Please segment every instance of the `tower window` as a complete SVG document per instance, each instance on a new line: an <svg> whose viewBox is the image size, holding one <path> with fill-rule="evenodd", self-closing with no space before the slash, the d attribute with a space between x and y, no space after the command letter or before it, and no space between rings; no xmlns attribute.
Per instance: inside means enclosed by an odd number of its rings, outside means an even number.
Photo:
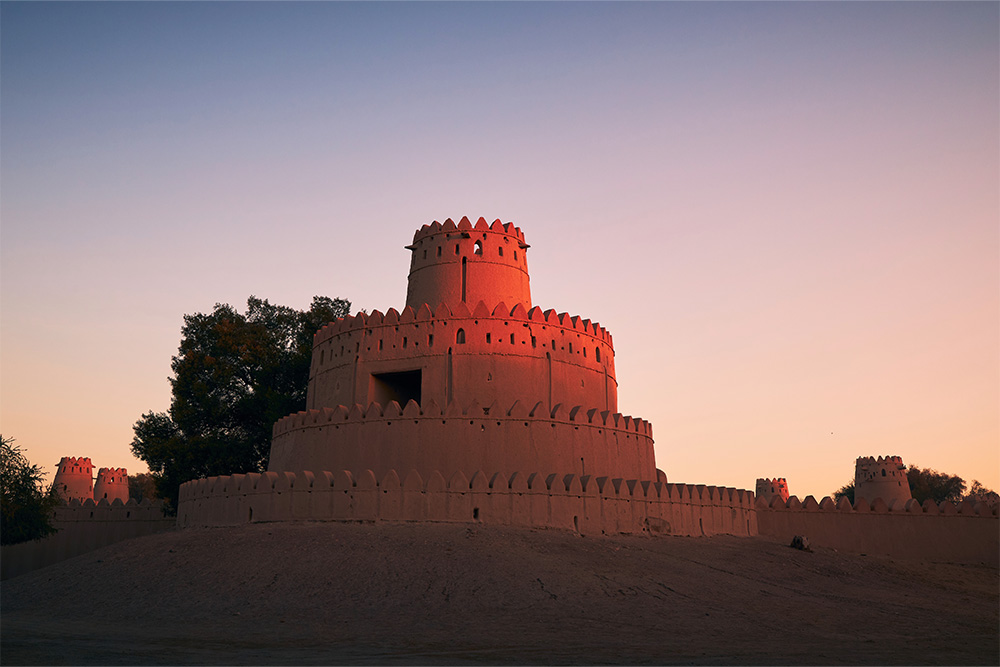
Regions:
<svg viewBox="0 0 1000 667"><path fill-rule="evenodd" d="M463 344L466 342L464 329L459 329L456 333L456 344Z"/></svg>
<svg viewBox="0 0 1000 667"><path fill-rule="evenodd" d="M490 333L486 333L486 343L489 344L491 343L491 335Z"/></svg>
<svg viewBox="0 0 1000 667"><path fill-rule="evenodd" d="M595 358L598 363L602 360L601 359L600 351L599 347L595 347Z"/></svg>
<svg viewBox="0 0 1000 667"><path fill-rule="evenodd" d="M433 346L433 342L434 338L433 334L429 334L428 337L428 346Z"/></svg>
<svg viewBox="0 0 1000 667"><path fill-rule="evenodd" d="M482 241L476 240L474 248L474 254L481 256L483 255L483 248Z"/></svg>
<svg viewBox="0 0 1000 667"><path fill-rule="evenodd" d="M460 250L460 245L457 243L456 242L455 249L455 253L456 255L459 254Z"/></svg>
<svg viewBox="0 0 1000 667"><path fill-rule="evenodd" d="M498 249L499 256L503 257L503 249L504 248L500 247Z"/></svg>
<svg viewBox="0 0 1000 667"><path fill-rule="evenodd" d="M437 256L440 257L441 257L442 253L442 248L443 247L439 246L437 248Z"/></svg>

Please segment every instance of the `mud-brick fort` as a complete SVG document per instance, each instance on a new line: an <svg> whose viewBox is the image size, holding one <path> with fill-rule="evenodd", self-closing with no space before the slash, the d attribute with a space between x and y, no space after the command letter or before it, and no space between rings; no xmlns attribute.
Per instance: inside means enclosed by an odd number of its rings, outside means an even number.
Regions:
<svg viewBox="0 0 1000 667"><path fill-rule="evenodd" d="M863 488L882 491L884 497L861 497L855 505L790 496L784 478L758 480L758 497L748 490L671 483L655 465L651 424L619 412L612 335L592 319L539 308L531 300L525 235L511 223L462 220L424 225L413 236L405 307L342 318L315 334L306 410L275 423L268 473L198 479L180 487L178 526L208 526L284 520L363 520L478 522L575 530L585 535L612 533L769 535L788 540L793 533L811 535L813 545L921 557L930 543L952 561L997 563L997 511L981 505L921 506L902 497L895 462L879 459L863 469L874 471Z"/></svg>

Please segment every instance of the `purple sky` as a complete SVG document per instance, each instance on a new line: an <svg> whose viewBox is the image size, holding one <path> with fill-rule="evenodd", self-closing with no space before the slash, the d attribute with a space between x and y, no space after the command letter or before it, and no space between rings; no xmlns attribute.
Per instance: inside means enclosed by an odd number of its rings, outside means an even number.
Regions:
<svg viewBox="0 0 1000 667"><path fill-rule="evenodd" d="M0 4L0 363L0 427L50 472L61 456L90 456L97 467L145 468L130 455L131 426L143 412L169 407L169 374L183 316L226 301L242 308L249 294L304 309L314 294L345 297L366 310L403 307L411 235L422 223L466 216L515 222L527 234L534 304L596 320L613 333L621 410L653 422L657 461L672 481L753 488L756 477L787 477L792 494L822 497L851 479L856 456L891 454L1000 489L1000 7L997 3L5 3Z"/></svg>

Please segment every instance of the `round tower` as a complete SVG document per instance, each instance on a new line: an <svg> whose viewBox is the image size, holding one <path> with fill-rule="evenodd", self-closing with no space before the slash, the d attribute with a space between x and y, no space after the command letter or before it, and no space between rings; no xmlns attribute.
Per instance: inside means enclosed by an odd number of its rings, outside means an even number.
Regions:
<svg viewBox="0 0 1000 667"><path fill-rule="evenodd" d="M903 502L912 498L909 485L905 466L900 456L859 457L856 461L855 484L855 501L863 498L870 503L877 498L882 498L887 505L896 500Z"/></svg>
<svg viewBox="0 0 1000 667"><path fill-rule="evenodd" d="M781 497L782 501L788 502L789 494L787 483L785 478L775 478L773 479L761 478L756 479L756 497L763 498L769 502L776 496Z"/></svg>
<svg viewBox="0 0 1000 667"><path fill-rule="evenodd" d="M93 497L95 501L99 502L103 499L111 503L116 499L120 499L124 503L128 502L129 498L128 476L126 468L100 468L97 474L97 478L94 486Z"/></svg>
<svg viewBox="0 0 1000 667"><path fill-rule="evenodd" d="M519 304L526 310L531 309L531 302L526 254L528 248L521 230L510 223L504 224L498 219L489 225L481 216L474 226L466 216L457 225L449 218L442 224L435 222L424 226L415 233L412 244L406 247L411 253L406 304L417 311L423 303L435 310L442 302L453 309L461 302L472 308L481 300L491 310L501 302L512 308Z"/></svg>
<svg viewBox="0 0 1000 667"><path fill-rule="evenodd" d="M59 494L64 500L77 499L83 501L93 498L93 466L90 458L84 457L77 458L73 457L62 457L59 463L54 477L53 484Z"/></svg>

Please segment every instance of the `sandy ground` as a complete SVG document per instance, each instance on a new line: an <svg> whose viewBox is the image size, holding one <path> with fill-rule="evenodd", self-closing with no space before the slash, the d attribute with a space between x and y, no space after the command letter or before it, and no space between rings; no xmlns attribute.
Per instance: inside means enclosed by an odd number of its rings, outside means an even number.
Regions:
<svg viewBox="0 0 1000 667"><path fill-rule="evenodd" d="M463 525L301 523L170 532L120 543L0 584L0 663L15 664L361 664L571 663L828 664L999 664L998 570L980 567L895 561L823 550L807 553L760 538L582 537L566 532Z"/></svg>

